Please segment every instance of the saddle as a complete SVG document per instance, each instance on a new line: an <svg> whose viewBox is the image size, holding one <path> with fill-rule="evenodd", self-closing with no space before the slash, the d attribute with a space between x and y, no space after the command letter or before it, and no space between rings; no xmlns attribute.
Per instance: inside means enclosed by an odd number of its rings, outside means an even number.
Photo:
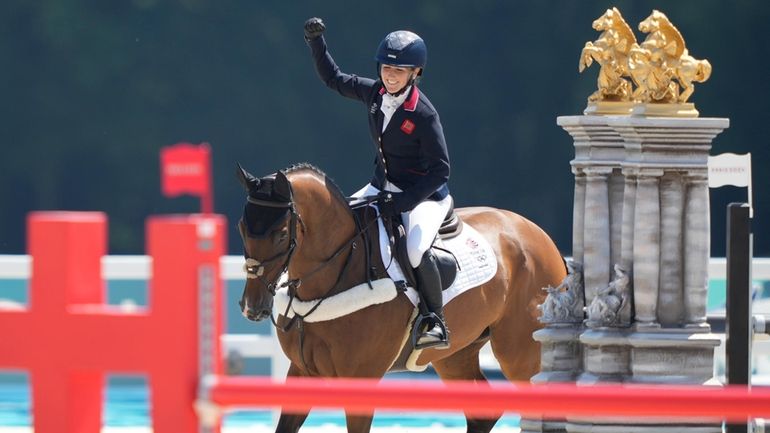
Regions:
<svg viewBox="0 0 770 433"><path fill-rule="evenodd" d="M446 290L455 280L459 263L455 256L448 250L437 244L437 240L451 239L461 233L463 225L462 221L455 212L453 199L441 225L436 239L432 244L431 248L438 262L442 290ZM407 280L406 284L411 287L417 287L414 271L409 261L406 244L406 233L402 221L398 219L385 219L384 224L394 252L394 256L401 268Z"/></svg>
<svg viewBox="0 0 770 433"><path fill-rule="evenodd" d="M442 290L452 287L461 269L458 258L443 245L445 241L455 242L464 232L465 224L457 214L452 203L437 234L432 250L439 262L439 268ZM365 243L369 283L375 280L389 277L388 272L389 263L383 263L383 257L380 253L380 241L376 210L371 206L365 204L352 207L360 231L365 226L366 238ZM398 262L405 279L411 281L395 281L397 290L403 292L409 286L416 287L414 274L407 254L405 230L399 218L395 223L389 219L382 220L391 248L391 257ZM419 313L415 311L405 338L402 351L388 371L423 371L428 365L416 365L417 359L421 350L415 350L414 338L415 330L419 325ZM489 338L488 330L479 335L479 341ZM472 273L474 268L470 268Z"/></svg>

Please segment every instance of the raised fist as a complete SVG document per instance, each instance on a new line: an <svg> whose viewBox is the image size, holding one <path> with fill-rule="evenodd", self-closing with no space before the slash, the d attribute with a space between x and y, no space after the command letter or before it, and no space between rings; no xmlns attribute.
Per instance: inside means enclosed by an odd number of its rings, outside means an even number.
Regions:
<svg viewBox="0 0 770 433"><path fill-rule="evenodd" d="M326 28L321 18L314 17L307 20L304 25L304 34L306 39L309 40L315 39L322 35Z"/></svg>

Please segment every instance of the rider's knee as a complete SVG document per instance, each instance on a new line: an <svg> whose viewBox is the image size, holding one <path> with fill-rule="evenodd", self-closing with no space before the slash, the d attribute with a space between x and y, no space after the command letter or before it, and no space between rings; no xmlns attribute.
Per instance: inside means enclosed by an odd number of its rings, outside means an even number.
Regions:
<svg viewBox="0 0 770 433"><path fill-rule="evenodd" d="M407 248L407 252L410 264L413 268L417 268L420 264L424 255L425 251L419 248L410 246L408 244Z"/></svg>

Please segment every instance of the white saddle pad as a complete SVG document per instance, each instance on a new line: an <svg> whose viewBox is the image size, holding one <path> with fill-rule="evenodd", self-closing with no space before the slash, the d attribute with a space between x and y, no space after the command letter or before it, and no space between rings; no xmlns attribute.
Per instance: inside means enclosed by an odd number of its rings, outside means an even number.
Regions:
<svg viewBox="0 0 770 433"><path fill-rule="evenodd" d="M455 281L450 287L443 291L443 301L444 305L460 294L474 287L480 286L493 278L497 271L497 262L494 252L486 239L476 230L465 222L462 231L459 235L446 241L438 240L435 244L452 252L459 261L459 267ZM395 260L391 260L392 254L382 220L379 220L380 248L383 262L386 266L389 276L395 281L406 281L402 269ZM414 288L408 286L406 294L412 303L416 306L420 300Z"/></svg>

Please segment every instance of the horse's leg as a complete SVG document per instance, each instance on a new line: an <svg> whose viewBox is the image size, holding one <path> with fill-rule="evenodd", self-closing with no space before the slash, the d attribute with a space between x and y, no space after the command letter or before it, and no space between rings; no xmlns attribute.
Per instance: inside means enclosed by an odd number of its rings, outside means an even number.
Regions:
<svg viewBox="0 0 770 433"><path fill-rule="evenodd" d="M466 347L454 354L446 358L432 362L434 368L442 380L471 380L485 384L487 380L480 368L479 359L479 351L485 342L475 342ZM501 413L494 416L487 418L472 417L466 414L467 428L468 433L489 433L502 414Z"/></svg>
<svg viewBox="0 0 770 433"><path fill-rule="evenodd" d="M369 415L354 415L346 414L346 421L347 429L348 433L369 433L373 419L373 414Z"/></svg>
<svg viewBox="0 0 770 433"><path fill-rule="evenodd" d="M300 413L286 413L282 411L276 429L276 433L297 433L300 427L301 427L308 415L308 412ZM286 378L302 376L300 369L296 365L292 363L289 368Z"/></svg>

